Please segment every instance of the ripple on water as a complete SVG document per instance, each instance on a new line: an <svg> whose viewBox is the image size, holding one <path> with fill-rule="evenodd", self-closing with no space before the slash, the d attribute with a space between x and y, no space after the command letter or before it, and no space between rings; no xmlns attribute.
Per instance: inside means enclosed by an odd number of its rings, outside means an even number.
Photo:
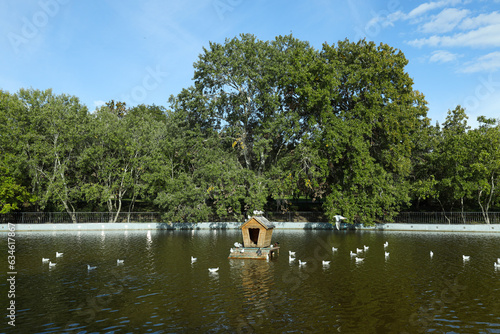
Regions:
<svg viewBox="0 0 500 334"><path fill-rule="evenodd" d="M313 329L324 332L338 331L358 333L374 331L388 333L395 330L413 332L416 324L425 324L428 331L452 331L458 333L499 332L498 297L500 290L500 273L494 271L493 263L500 255L500 236L433 233L337 233L330 231L276 231L274 237L281 244L281 255L269 262L252 260L227 260L229 249L235 241L241 241L240 231L187 231L142 233L129 231L126 236L122 233L75 234L67 233L19 235L17 259L20 267L16 288L24 292L17 297L19 330L26 333L37 327L47 333L59 332L69 326L83 332L125 331L134 332L236 332L240 329L261 332L301 332ZM41 264L41 257L53 257L54 251L64 252L64 257L57 259L57 266L51 270ZM357 263L348 254L364 245L370 249L362 253L363 263ZM298 259L309 262L302 267L288 261L288 250L296 251ZM383 243L387 240L390 257L385 259ZM209 267L221 267L217 275L208 274ZM125 258L124 266L116 267L116 258ZM96 270L88 273L86 263L98 266ZM433 317L426 318L421 309L430 311ZM462 254L471 255L470 260L464 264ZM328 267L321 266L323 259L331 261ZM191 256L199 258L193 265L190 260ZM339 247L337 252L331 253L331 246ZM5 282L0 282L0 289L7 289ZM2 323L0 333L9 330ZM5 240L0 240L0 248L5 247ZM435 253L430 259L429 250Z"/></svg>

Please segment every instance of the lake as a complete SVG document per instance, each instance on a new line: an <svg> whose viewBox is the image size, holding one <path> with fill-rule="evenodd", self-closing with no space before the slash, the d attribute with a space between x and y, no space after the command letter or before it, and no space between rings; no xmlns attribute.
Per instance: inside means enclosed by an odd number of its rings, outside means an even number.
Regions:
<svg viewBox="0 0 500 334"><path fill-rule="evenodd" d="M16 327L10 327L6 316L0 326L0 332L7 333L327 333L500 333L500 271L494 269L494 263L500 256L500 234L478 234L426 232L367 232L312 230L274 230L273 238L281 247L279 256L269 261L228 259L229 251L235 241L242 241L240 230L178 230L174 231L81 232L21 233L16 234ZM8 305L6 299L9 287L5 277L0 284L4 312ZM7 272L7 254L5 250L0 262L3 278ZM349 254L364 246L370 247L358 255L362 262ZM7 250L7 239L4 233L0 241L0 249ZM296 251L296 260L290 263L288 250ZM52 267L41 261L44 257L57 264ZM210 273L208 268L219 268L218 273ZM56 252L63 252L63 257L56 257ZM463 261L463 255L471 256L469 260ZM308 262L299 267L298 260ZM117 264L117 259L124 259L123 264ZM191 256L198 259L191 264ZM88 265L97 267L88 271ZM333 253L331 246L339 248ZM322 260L331 262L324 266Z"/></svg>

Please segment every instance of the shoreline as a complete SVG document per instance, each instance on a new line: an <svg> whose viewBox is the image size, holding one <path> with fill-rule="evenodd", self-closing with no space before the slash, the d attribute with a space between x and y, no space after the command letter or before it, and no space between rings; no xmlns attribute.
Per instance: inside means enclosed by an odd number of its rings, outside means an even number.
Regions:
<svg viewBox="0 0 500 334"><path fill-rule="evenodd" d="M38 232L61 231L115 231L138 230L224 230L239 229L243 223L241 222L213 222L191 223L135 223L88 223L74 224L70 223L66 224L15 224L15 232ZM500 233L500 224L422 224L400 223L386 223L367 227L360 225L350 226L342 223L341 230L376 231L407 231L430 232L463 232ZM273 222L277 230L337 230L333 224L321 222ZM0 224L0 233L5 233L9 232L9 224Z"/></svg>

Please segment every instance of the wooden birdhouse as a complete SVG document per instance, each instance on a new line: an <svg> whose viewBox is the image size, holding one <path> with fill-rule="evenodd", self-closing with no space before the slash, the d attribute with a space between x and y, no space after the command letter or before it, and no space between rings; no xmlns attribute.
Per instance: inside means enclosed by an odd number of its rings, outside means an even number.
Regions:
<svg viewBox="0 0 500 334"><path fill-rule="evenodd" d="M228 258L233 259L256 259L269 260L279 253L279 247L277 242L275 245L271 244L272 233L274 228L274 225L268 221L265 217L258 215L252 217L241 226L243 238L243 244L236 242L235 244L235 248L231 248L230 253Z"/></svg>
<svg viewBox="0 0 500 334"><path fill-rule="evenodd" d="M256 248L271 247L271 241L274 225L268 221L265 217L261 216L253 216L246 222L241 226L243 238L243 247L258 247Z"/></svg>

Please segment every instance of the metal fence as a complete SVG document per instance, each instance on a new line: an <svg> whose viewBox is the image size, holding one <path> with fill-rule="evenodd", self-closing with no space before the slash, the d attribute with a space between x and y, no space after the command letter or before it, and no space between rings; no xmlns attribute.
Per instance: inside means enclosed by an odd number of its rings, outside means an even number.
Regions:
<svg viewBox="0 0 500 334"><path fill-rule="evenodd" d="M71 215L65 212L18 212L14 213L0 214L0 223L29 224L62 223L73 223ZM158 222L162 222L161 213L155 212L119 212L116 222L139 222L143 223ZM75 212L75 219L77 223L108 223L113 221L117 213L103 212Z"/></svg>
<svg viewBox="0 0 500 334"><path fill-rule="evenodd" d="M395 217L394 222L398 223L419 224L486 224L482 212L404 212ZM62 223L73 223L72 217L67 212L17 212L13 213L0 214L0 223L29 224ZM327 216L320 212L308 212L296 211L294 212L267 212L263 215L270 221L279 222L328 222ZM116 222L157 223L164 222L161 212L119 212ZM117 213L103 212L76 212L75 217L76 223L108 223L113 221ZM488 216L491 224L500 224L500 212L490 212ZM232 222L239 220L234 217L211 217L209 221L218 222Z"/></svg>
<svg viewBox="0 0 500 334"><path fill-rule="evenodd" d="M402 212L395 219L396 223L426 224L486 224L485 218L481 212L410 212ZM500 224L500 212L488 212L489 223L494 224Z"/></svg>

